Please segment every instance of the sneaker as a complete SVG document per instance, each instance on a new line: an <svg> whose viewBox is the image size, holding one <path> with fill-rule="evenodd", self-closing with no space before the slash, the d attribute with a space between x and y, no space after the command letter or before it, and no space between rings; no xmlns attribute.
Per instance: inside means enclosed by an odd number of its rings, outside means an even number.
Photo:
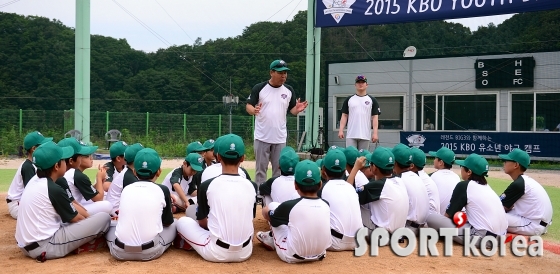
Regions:
<svg viewBox="0 0 560 274"><path fill-rule="evenodd" d="M258 233L257 231L256 237L265 247L267 249L271 251L273 251L275 250L275 246L274 239L272 235L272 231L259 231Z"/></svg>

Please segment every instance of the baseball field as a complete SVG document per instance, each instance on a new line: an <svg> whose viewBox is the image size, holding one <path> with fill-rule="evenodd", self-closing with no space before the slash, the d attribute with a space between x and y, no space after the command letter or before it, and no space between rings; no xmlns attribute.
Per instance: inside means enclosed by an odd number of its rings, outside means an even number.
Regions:
<svg viewBox="0 0 560 274"><path fill-rule="evenodd" d="M494 256L490 257L463 257L463 246L454 244L453 255L449 257L442 257L443 247L441 240L437 245L440 257L419 257L416 252L407 257L399 257L393 254L389 247L381 247L379 257L368 257L369 252L363 257L354 257L353 252L329 252L323 261L297 265L286 264L279 259L276 254L263 248L255 238L253 242L253 252L251 258L245 262L221 264L206 262L194 251L187 251L170 248L161 258L148 262L121 262L112 258L107 247L96 251L69 255L65 258L38 263L24 255L16 245L14 236L16 221L9 216L6 203L0 209L0 256L4 259L0 261L1 273L163 273L167 272L200 273L278 273L293 272L316 273L365 273L372 272L395 273L423 273L427 272L440 273L555 273L560 267L560 224L553 223L543 237L545 241L545 249L543 257L515 257L508 248L505 257ZM551 198L554 209L554 222L560 220L560 171L551 171L529 170L526 174L534 178L543 185ZM10 183L21 160L0 160L0 197L4 200ZM490 184L497 193L501 193L510 182L510 178L500 170L491 170L489 177ZM254 222L255 232L267 229L267 224L261 216L259 206ZM180 166L181 160L165 160L162 167L164 169L160 181L172 168ZM242 164L253 177L254 171L254 163L246 162ZM95 170L86 171L90 178L94 178ZM94 167L103 162L95 160ZM175 214L177 219L182 214ZM427 167L428 172L433 171Z"/></svg>

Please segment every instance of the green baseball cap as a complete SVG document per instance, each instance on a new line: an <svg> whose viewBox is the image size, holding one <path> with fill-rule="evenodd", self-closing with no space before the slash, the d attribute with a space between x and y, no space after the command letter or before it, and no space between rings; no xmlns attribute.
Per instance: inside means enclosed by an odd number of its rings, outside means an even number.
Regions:
<svg viewBox="0 0 560 274"><path fill-rule="evenodd" d="M213 139L209 139L204 142L203 146L205 150L209 150L213 149L215 144L215 140Z"/></svg>
<svg viewBox="0 0 560 274"><path fill-rule="evenodd" d="M483 157L477 154L473 153L468 156L465 160L456 160L455 162L457 165L465 167L469 169L475 174L483 176L487 176L488 171L489 167L487 160Z"/></svg>
<svg viewBox="0 0 560 274"><path fill-rule="evenodd" d="M50 141L39 146L33 153L33 164L40 170L46 170L53 167L54 165L62 159L66 159L71 157L74 155L74 151L72 147L68 146L64 147L57 146L54 142Z"/></svg>
<svg viewBox="0 0 560 274"><path fill-rule="evenodd" d="M241 137L237 135L233 134L229 134L223 136L216 147L219 155L224 158L235 159L242 157L245 153L245 146Z"/></svg>
<svg viewBox="0 0 560 274"><path fill-rule="evenodd" d="M426 156L424 152L420 149L416 147L412 147L414 148L411 148L412 158L412 163L416 166L421 168L425 166L426 162Z"/></svg>
<svg viewBox="0 0 560 274"><path fill-rule="evenodd" d="M365 149L360 149L359 151L358 149L360 156L365 156L369 154L371 154L371 152Z"/></svg>
<svg viewBox="0 0 560 274"><path fill-rule="evenodd" d="M346 163L351 166L353 166L354 165L357 158L360 157L360 153L356 147L352 146L347 146L343 151L344 154L346 158Z"/></svg>
<svg viewBox="0 0 560 274"><path fill-rule="evenodd" d="M270 70L281 71L287 71L291 70L287 67L287 63L283 60L274 60L270 65Z"/></svg>
<svg viewBox="0 0 560 274"><path fill-rule="evenodd" d="M392 150L392 152L395 158L395 161L403 165L407 165L411 164L413 159L412 156L411 151L409 147L401 143L398 143Z"/></svg>
<svg viewBox="0 0 560 274"><path fill-rule="evenodd" d="M202 156L200 154L196 153L190 153L185 157L185 161L189 163L193 170L198 171L202 171L203 169L202 164L204 160Z"/></svg>
<svg viewBox="0 0 560 274"><path fill-rule="evenodd" d="M320 169L322 168L323 164L323 159L319 159L315 162L316 164L319 168Z"/></svg>
<svg viewBox="0 0 560 274"><path fill-rule="evenodd" d="M69 137L64 139L63 139L58 142L58 146L63 147L72 147L74 152L74 155L79 155L88 156L92 154L97 150L98 146L89 146L73 137Z"/></svg>
<svg viewBox="0 0 560 274"><path fill-rule="evenodd" d="M290 175L294 174L296 165L297 165L299 161L299 157L295 152L294 150L287 149L282 153L280 154L279 163L281 171L289 175Z"/></svg>
<svg viewBox="0 0 560 274"><path fill-rule="evenodd" d="M110 156L111 158L115 158L119 156L124 155L125 151L127 147L127 143L123 141L119 141L112 144L109 151L110 151Z"/></svg>
<svg viewBox="0 0 560 274"><path fill-rule="evenodd" d="M335 149L327 152L327 153L323 159L323 166L327 169L334 172L341 172L346 170L346 165L347 161L345 153L341 150Z"/></svg>
<svg viewBox="0 0 560 274"><path fill-rule="evenodd" d="M387 170L392 170L394 166L395 161L394 160L395 157L391 150L391 149L385 147L381 147L381 146L376 148L372 154L368 155L369 157L370 158L366 158L369 162L379 168Z"/></svg>
<svg viewBox="0 0 560 274"><path fill-rule="evenodd" d="M439 158L441 160L445 163L451 165L455 162L455 154L453 151L446 147L441 147L437 152L431 151L428 153L430 156Z"/></svg>
<svg viewBox="0 0 560 274"><path fill-rule="evenodd" d="M291 151L295 153L296 153L295 149L289 146L285 146L281 151L280 154L285 153L287 151Z"/></svg>
<svg viewBox="0 0 560 274"><path fill-rule="evenodd" d="M370 161L368 159L372 158L371 157L371 153L367 152L363 157L367 158L366 159L364 166L364 168L369 168L371 165Z"/></svg>
<svg viewBox="0 0 560 274"><path fill-rule="evenodd" d="M506 155L504 154L499 154L499 158L500 158L507 161L513 161L518 163L522 166L527 169L530 165L530 157L528 153L518 148L516 148Z"/></svg>
<svg viewBox="0 0 560 274"><path fill-rule="evenodd" d="M309 186L318 185L321 181L320 171L317 167L316 163L309 160L303 160L296 165L295 172L295 181L299 184Z"/></svg>
<svg viewBox="0 0 560 274"><path fill-rule="evenodd" d="M29 133L26 136L25 135L23 149L28 150L35 146L36 146L49 142L53 140L53 138L49 137L44 137L39 131L36 131Z"/></svg>
<svg viewBox="0 0 560 274"><path fill-rule="evenodd" d="M139 143L137 143L127 146L126 151L125 149L124 156L125 160L127 163L134 162L137 154L140 150L144 149L143 145Z"/></svg>
<svg viewBox="0 0 560 274"><path fill-rule="evenodd" d="M150 148L144 148L137 152L134 159L134 167L136 174L140 176L149 177L153 175L160 169L162 160L161 159L156 151Z"/></svg>
<svg viewBox="0 0 560 274"><path fill-rule="evenodd" d="M329 147L328 151L333 150L337 150L335 149L342 150L344 149L340 147L335 145L333 145Z"/></svg>
<svg viewBox="0 0 560 274"><path fill-rule="evenodd" d="M186 153L187 155L193 152L201 152L206 150L204 146L198 141L193 142L189 143L186 149Z"/></svg>

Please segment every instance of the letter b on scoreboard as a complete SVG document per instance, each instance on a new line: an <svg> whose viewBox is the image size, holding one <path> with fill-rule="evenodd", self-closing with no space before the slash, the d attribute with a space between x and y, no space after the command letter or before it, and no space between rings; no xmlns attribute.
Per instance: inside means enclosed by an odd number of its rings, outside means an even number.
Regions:
<svg viewBox="0 0 560 274"><path fill-rule="evenodd" d="M476 73L476 89L502 88L527 87L534 87L534 73L535 61L533 57L521 57L519 58L487 59L477 59L474 66Z"/></svg>

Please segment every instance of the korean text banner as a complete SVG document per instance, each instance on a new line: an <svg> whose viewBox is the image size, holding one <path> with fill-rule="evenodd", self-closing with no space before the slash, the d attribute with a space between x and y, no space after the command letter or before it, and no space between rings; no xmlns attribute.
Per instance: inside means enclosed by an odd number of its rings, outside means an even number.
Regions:
<svg viewBox="0 0 560 274"><path fill-rule="evenodd" d="M461 131L453 132L447 131L443 132L425 131L400 131L400 142L411 147L419 147L423 152L435 151L444 146L459 154L467 155L472 153L476 153L480 155L491 155L506 154L516 148L524 150L532 157L560 157L560 146L557 144L560 139L560 133L551 132L545 133L517 133L495 132L465 132Z"/></svg>
<svg viewBox="0 0 560 274"><path fill-rule="evenodd" d="M560 8L560 0L316 0L316 27L330 27L345 26L386 24L449 19L474 17L548 10Z"/></svg>

